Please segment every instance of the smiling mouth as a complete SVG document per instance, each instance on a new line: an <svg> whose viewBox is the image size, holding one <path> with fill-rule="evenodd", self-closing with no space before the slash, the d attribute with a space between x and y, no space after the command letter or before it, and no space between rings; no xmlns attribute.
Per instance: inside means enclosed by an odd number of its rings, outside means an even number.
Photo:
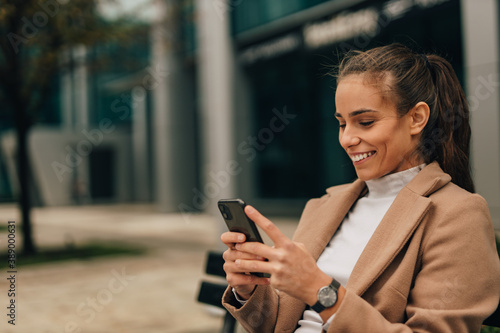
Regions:
<svg viewBox="0 0 500 333"><path fill-rule="evenodd" d="M353 162L359 162L371 156L376 152L374 151L370 152L361 154L351 155L350 157Z"/></svg>

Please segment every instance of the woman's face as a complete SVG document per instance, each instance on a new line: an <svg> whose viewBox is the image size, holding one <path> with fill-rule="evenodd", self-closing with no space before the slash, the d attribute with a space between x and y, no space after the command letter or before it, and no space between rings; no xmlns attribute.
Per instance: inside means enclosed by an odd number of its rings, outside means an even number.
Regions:
<svg viewBox="0 0 500 333"><path fill-rule="evenodd" d="M413 153L415 150L418 138L411 134L411 124L410 113L402 117L397 116L396 106L388 98L384 99L376 85L370 84L364 80L364 75L349 75L341 80L338 85L335 99L336 105L336 117L339 122L339 141L353 162L358 177L364 181L378 178L391 173L399 172L420 164Z"/></svg>

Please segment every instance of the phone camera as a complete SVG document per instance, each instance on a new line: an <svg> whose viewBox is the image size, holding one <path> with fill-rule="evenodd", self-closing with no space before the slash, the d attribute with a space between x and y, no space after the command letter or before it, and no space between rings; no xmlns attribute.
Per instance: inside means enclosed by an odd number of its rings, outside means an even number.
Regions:
<svg viewBox="0 0 500 333"><path fill-rule="evenodd" d="M232 217L230 213L228 208L224 205L219 205L219 210L220 210L222 215L224 219L228 220L232 219Z"/></svg>

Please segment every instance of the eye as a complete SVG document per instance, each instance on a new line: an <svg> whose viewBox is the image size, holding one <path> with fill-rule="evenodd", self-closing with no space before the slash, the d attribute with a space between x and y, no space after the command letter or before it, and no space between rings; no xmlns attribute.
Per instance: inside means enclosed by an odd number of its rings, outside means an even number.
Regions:
<svg viewBox="0 0 500 333"><path fill-rule="evenodd" d="M360 126L361 125L366 127L372 125L374 122L375 121L362 121L364 122L360 122Z"/></svg>
<svg viewBox="0 0 500 333"><path fill-rule="evenodd" d="M342 124L340 122L338 126L340 127L338 128L342 128L342 129L346 127L346 124Z"/></svg>

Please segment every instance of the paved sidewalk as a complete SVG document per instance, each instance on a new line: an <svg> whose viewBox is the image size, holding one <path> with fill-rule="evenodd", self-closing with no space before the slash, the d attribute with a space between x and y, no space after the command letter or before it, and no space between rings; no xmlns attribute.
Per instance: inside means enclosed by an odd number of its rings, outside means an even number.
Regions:
<svg viewBox="0 0 500 333"><path fill-rule="evenodd" d="M33 216L36 243L40 247L80 244L92 241L128 243L148 247L148 254L136 256L103 257L84 261L80 260L23 267L19 267L16 279L16 326L8 325L6 312L9 300L6 268L0 272L0 306L1 310L0 332L53 333L79 332L92 333L122 332L127 333L211 333L220 331L222 320L220 313L195 301L202 276L206 250L222 248L218 241L223 221L205 214L191 215L188 221L180 214L164 214L155 212L154 207L149 205L113 205L105 206L50 207L34 209ZM0 205L0 224L12 219L19 221L17 209L11 205ZM293 219L273 219L287 235L291 236L297 221ZM0 251L6 251L7 232L0 232ZM20 236L20 223L18 229L16 236Z"/></svg>

